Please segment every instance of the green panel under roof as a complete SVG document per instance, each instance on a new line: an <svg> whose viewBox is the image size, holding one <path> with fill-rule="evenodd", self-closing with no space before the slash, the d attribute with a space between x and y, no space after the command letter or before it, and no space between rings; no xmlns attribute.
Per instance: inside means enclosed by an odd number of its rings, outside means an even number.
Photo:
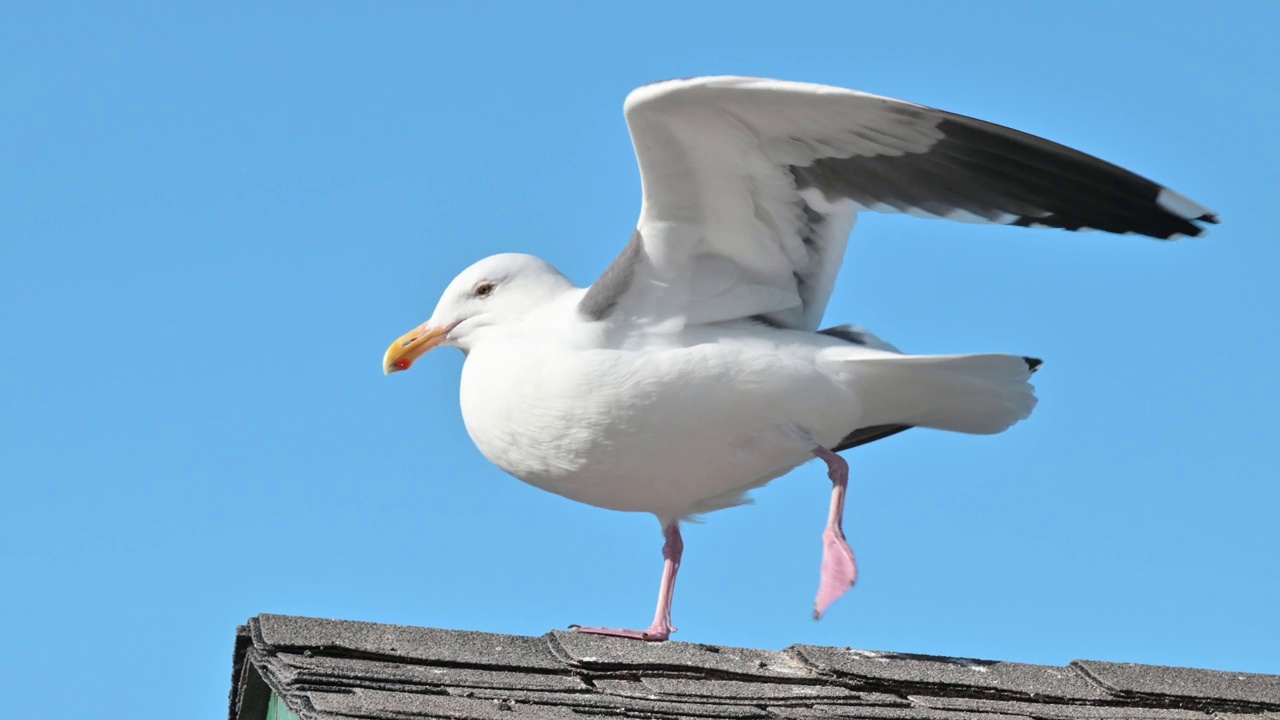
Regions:
<svg viewBox="0 0 1280 720"><path fill-rule="evenodd" d="M266 720L299 720L298 716L288 709L284 702L276 693L272 692L269 700Z"/></svg>

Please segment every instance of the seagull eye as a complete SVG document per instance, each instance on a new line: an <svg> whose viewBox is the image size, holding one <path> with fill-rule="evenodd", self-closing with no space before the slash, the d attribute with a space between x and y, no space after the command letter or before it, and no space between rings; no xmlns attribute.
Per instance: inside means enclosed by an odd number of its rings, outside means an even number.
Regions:
<svg viewBox="0 0 1280 720"><path fill-rule="evenodd" d="M482 298L486 298L490 296L495 288L495 284L487 281L486 282L482 282L476 285L473 292L476 297Z"/></svg>

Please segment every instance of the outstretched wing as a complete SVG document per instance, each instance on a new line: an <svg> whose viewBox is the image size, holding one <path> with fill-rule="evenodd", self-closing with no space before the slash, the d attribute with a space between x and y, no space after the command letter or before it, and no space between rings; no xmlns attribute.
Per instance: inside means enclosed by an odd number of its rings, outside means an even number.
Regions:
<svg viewBox="0 0 1280 720"><path fill-rule="evenodd" d="M827 86L738 77L709 77L658 83L638 88L627 97L625 111L641 172L644 199L636 234L623 253L584 297L580 309L597 320L619 313L634 319L657 320L678 317L691 324L754 317L781 327L815 330L822 317L858 211L901 212L927 218L1137 234L1163 239L1202 234L1200 223L1217 223L1217 217L1199 204L1136 174L1060 144L991 123L893 99Z"/></svg>

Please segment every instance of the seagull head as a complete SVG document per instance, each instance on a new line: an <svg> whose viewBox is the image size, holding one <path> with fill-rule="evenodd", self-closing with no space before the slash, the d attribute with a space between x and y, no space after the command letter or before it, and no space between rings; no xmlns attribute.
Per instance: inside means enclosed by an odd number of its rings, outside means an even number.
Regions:
<svg viewBox="0 0 1280 720"><path fill-rule="evenodd" d="M488 257L467 268L447 286L429 320L394 341L386 351L383 364L385 374L406 370L421 356L439 346L456 347L466 352L473 346L477 338L493 328L516 323L573 287L566 277L545 261L531 255L508 253Z"/></svg>

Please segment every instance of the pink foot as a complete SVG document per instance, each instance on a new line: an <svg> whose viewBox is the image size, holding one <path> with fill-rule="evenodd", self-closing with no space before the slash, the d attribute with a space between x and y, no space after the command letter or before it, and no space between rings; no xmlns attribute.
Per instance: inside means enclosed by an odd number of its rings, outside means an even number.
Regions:
<svg viewBox="0 0 1280 720"><path fill-rule="evenodd" d="M675 628L654 626L644 631L639 630L619 629L596 627L571 626L572 632L610 637L614 637L654 642L668 641L671 633L677 632Z"/></svg>
<svg viewBox="0 0 1280 720"><path fill-rule="evenodd" d="M814 620L820 619L833 603L852 587L857 577L856 560L842 530L842 519L848 480L848 465L839 455L822 447L814 448L813 453L827 464L829 477L833 484L828 523L823 535L823 556L820 573L820 584L814 607Z"/></svg>
<svg viewBox="0 0 1280 720"><path fill-rule="evenodd" d="M843 534L839 528L828 527L823 534L824 547L819 588L815 602L814 619L820 619L830 606L855 584L857 575L857 569L854 555Z"/></svg>

